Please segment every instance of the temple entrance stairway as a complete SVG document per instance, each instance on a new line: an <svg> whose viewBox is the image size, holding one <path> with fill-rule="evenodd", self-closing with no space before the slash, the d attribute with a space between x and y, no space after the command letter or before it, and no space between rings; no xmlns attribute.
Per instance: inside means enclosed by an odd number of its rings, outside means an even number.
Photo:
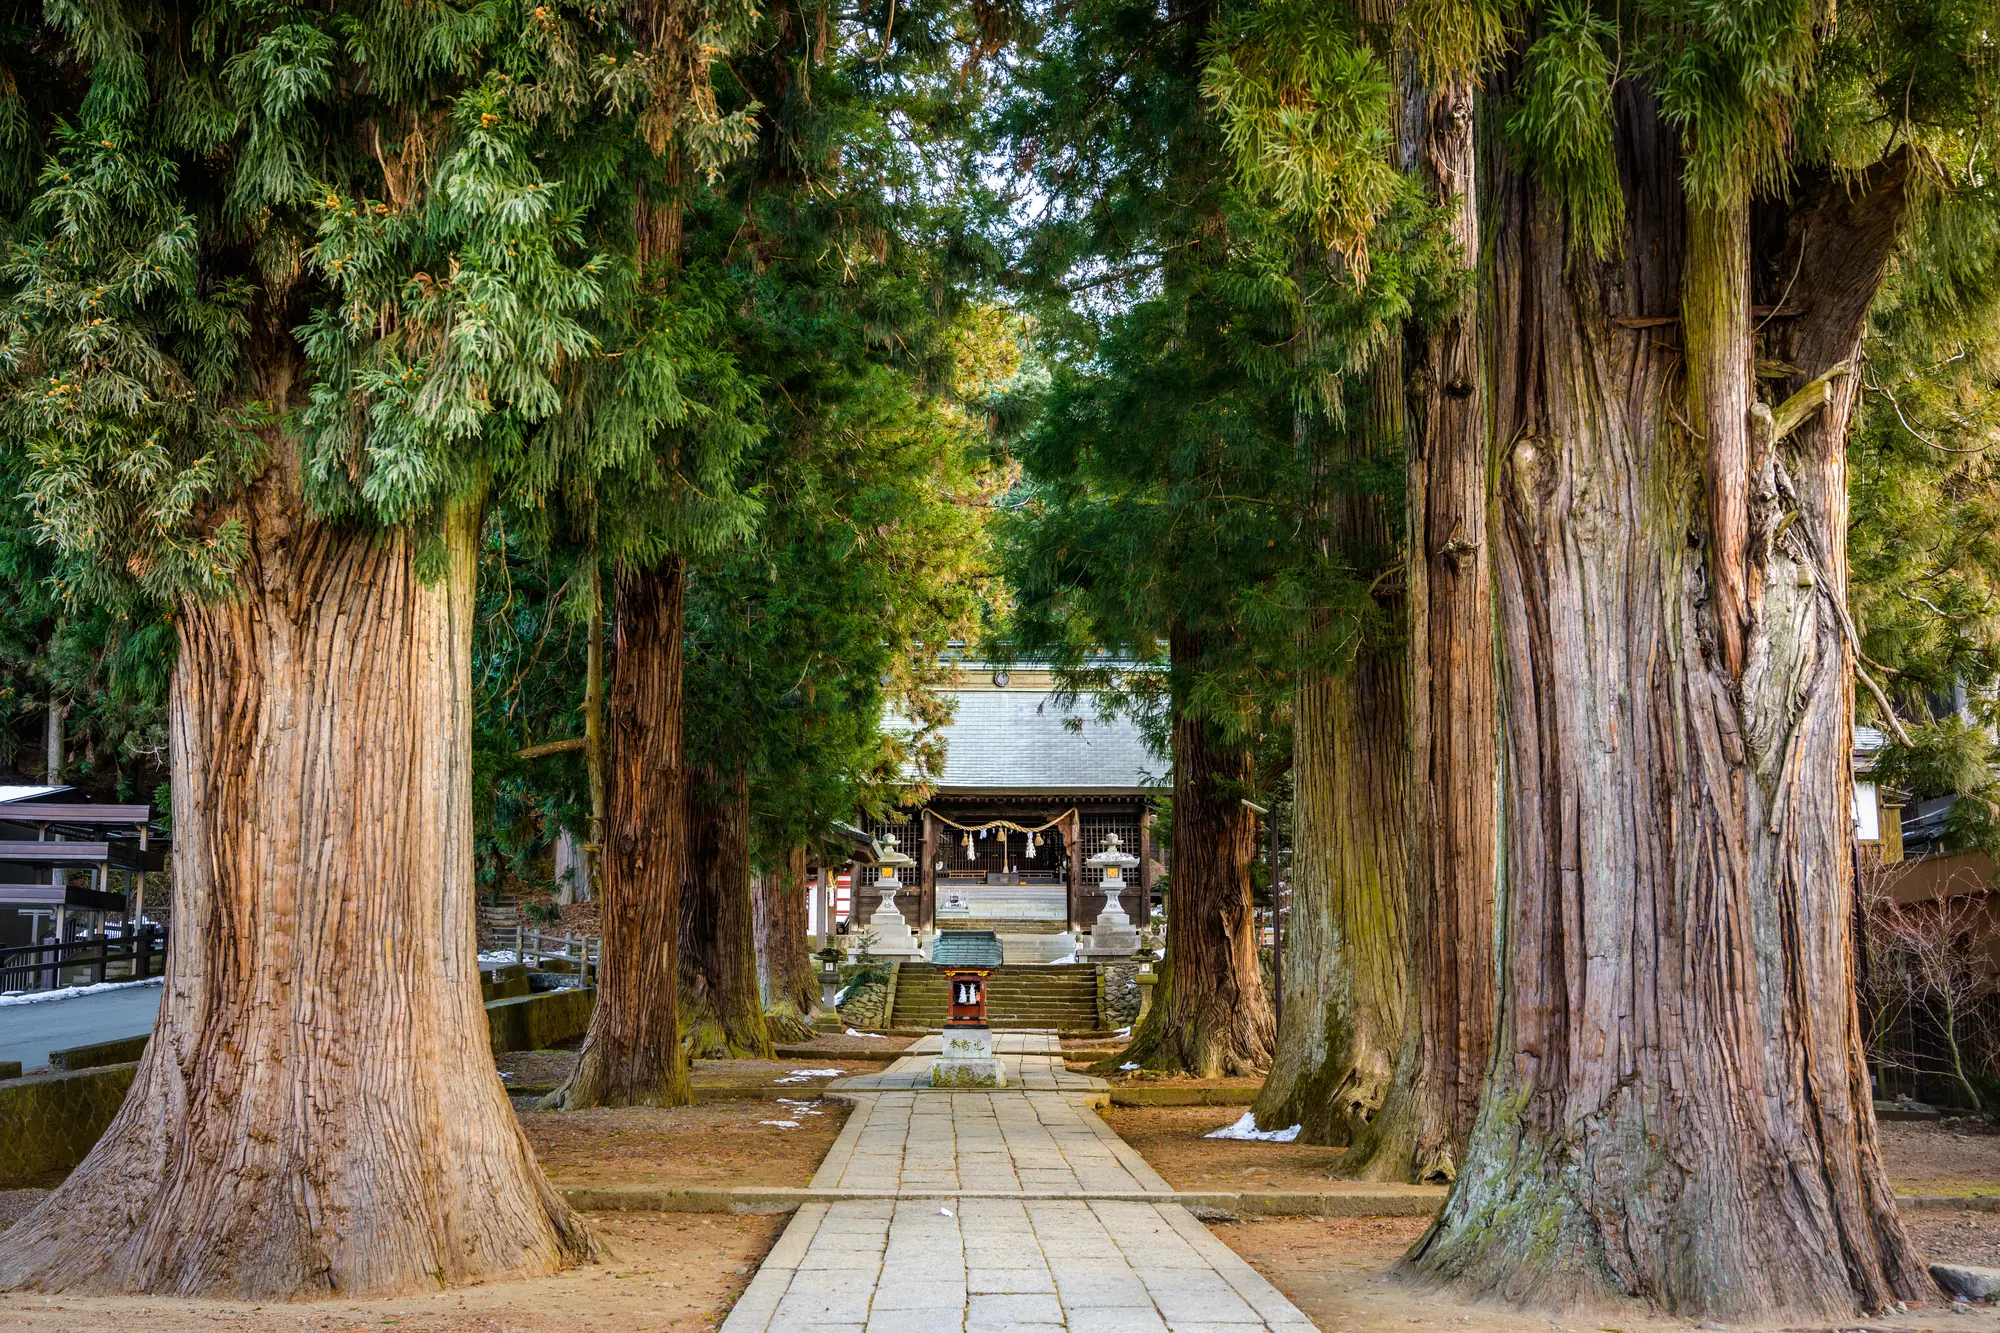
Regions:
<svg viewBox="0 0 2000 1333"><path fill-rule="evenodd" d="M996 1030L1051 1029L1061 1032L1096 1031L1100 1026L1097 1005L1097 972L1095 964L1004 966L990 973L986 990L989 1025ZM946 1017L946 981L930 964L906 963L899 968L891 1027L941 1029Z"/></svg>

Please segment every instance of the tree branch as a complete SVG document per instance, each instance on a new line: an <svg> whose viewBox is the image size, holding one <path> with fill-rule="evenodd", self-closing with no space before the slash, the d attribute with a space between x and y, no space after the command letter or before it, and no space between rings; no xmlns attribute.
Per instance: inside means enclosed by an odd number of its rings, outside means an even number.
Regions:
<svg viewBox="0 0 2000 1333"><path fill-rule="evenodd" d="M516 751L516 759L529 760L556 754L583 751L587 743L585 738L569 738L540 743Z"/></svg>

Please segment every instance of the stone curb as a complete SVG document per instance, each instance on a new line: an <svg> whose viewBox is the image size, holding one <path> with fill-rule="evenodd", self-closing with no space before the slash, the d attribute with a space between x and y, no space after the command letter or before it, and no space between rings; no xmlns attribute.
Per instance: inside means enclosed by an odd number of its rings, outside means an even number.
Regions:
<svg viewBox="0 0 2000 1333"><path fill-rule="evenodd" d="M585 1186L560 1189L569 1206L584 1211L767 1214L789 1212L807 1204L855 1200L942 1199L1076 1200L1178 1204L1205 1218L1218 1220L1230 1217L1431 1217L1446 1194L1443 1188L1411 1187L1403 1191L1364 1190L1342 1193L1198 1191L1186 1192L1128 1191L921 1191L825 1189L768 1187L698 1188L631 1186Z"/></svg>
<svg viewBox="0 0 2000 1333"><path fill-rule="evenodd" d="M1124 1191L1067 1192L1045 1191L896 1191L766 1187L698 1188L635 1186L562 1187L561 1192L571 1207L584 1211L683 1212L754 1214L786 1213L808 1203L909 1198L1076 1200L1178 1204L1211 1221L1232 1217L1418 1217L1433 1215L1447 1193L1443 1187L1408 1187L1403 1190L1357 1190L1348 1192ZM1898 1195L1895 1202L1904 1210L2000 1212L2000 1195Z"/></svg>
<svg viewBox="0 0 2000 1333"><path fill-rule="evenodd" d="M1112 1106L1132 1108L1157 1107L1218 1107L1249 1106L1255 1103L1260 1089L1247 1087L1198 1088L1155 1087L1112 1084L1108 1092Z"/></svg>

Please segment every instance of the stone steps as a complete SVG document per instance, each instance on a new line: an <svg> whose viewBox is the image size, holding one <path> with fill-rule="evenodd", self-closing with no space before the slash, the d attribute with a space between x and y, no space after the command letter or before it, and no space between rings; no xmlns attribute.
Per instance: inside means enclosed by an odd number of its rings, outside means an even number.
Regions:
<svg viewBox="0 0 2000 1333"><path fill-rule="evenodd" d="M1045 966L1004 966L988 976L988 1023L999 1029L1055 1029L1061 1031L1088 1031L1098 1029L1096 970L1092 965L1053 965ZM905 964L899 972L892 1027L901 1028L941 1028L947 1014L947 991L944 976L927 964Z"/></svg>

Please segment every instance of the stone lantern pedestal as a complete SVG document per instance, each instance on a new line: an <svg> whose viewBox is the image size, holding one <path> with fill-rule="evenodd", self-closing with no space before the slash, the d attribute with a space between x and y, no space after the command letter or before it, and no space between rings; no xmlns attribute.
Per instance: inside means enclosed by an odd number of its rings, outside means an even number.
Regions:
<svg viewBox="0 0 2000 1333"><path fill-rule="evenodd" d="M1106 849L1089 858L1085 864L1102 868L1106 901L1088 937L1078 943L1077 956L1079 960L1131 957L1139 949L1139 933L1122 906L1123 870L1139 863L1139 858L1123 851L1116 833L1108 835Z"/></svg>
<svg viewBox="0 0 2000 1333"><path fill-rule="evenodd" d="M902 887L898 875L900 867L913 864L914 860L898 850L898 841L892 833L880 840L882 849L878 863L882 870L877 886L882 896L879 904L863 929L864 934L874 936L874 943L868 948L873 957L893 961L920 961L923 956L921 944L896 906L896 896Z"/></svg>

